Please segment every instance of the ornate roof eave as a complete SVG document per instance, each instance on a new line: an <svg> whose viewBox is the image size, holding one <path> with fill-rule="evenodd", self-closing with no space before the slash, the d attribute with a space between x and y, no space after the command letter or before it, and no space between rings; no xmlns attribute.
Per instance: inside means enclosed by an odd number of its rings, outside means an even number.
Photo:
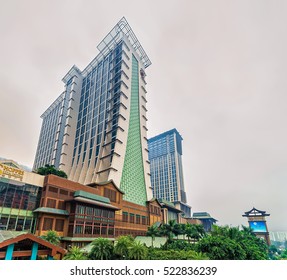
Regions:
<svg viewBox="0 0 287 280"><path fill-rule="evenodd" d="M97 186L95 187L100 186L105 186L109 184L112 184L116 190L122 194L124 194L124 192L118 187L117 186L114 181L113 179L110 180L102 182L95 182L87 184L87 186L92 187Z"/></svg>
<svg viewBox="0 0 287 280"><path fill-rule="evenodd" d="M153 197L151 200L147 201L147 203L150 203L155 202L161 207L162 206L158 199Z"/></svg>
<svg viewBox="0 0 287 280"><path fill-rule="evenodd" d="M243 213L245 213L245 214L241 216L245 217L249 217L264 216L270 216L270 214L267 214L266 211L259 210L254 207L249 211Z"/></svg>

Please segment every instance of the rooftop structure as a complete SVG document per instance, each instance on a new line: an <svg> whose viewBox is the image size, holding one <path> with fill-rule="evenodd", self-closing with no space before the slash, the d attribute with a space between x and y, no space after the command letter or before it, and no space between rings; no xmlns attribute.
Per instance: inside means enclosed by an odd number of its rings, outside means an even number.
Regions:
<svg viewBox="0 0 287 280"><path fill-rule="evenodd" d="M250 229L255 233L257 237L262 238L263 238L269 246L271 243L267 225L265 216L266 217L270 216L270 214L267 214L266 211L259 210L253 207L250 211L245 212L242 216L245 217L247 217Z"/></svg>

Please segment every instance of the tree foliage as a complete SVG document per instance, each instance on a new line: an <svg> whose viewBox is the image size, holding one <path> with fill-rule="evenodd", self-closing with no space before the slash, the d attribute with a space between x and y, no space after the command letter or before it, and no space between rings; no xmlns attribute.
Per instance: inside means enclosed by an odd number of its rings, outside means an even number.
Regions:
<svg viewBox="0 0 287 280"><path fill-rule="evenodd" d="M67 253L64 257L63 259L66 260L88 260L88 257L81 251L79 247L75 246L71 246L73 247L70 247Z"/></svg>
<svg viewBox="0 0 287 280"><path fill-rule="evenodd" d="M184 234L187 236L189 243L191 239L192 240L195 242L199 240L201 238L205 236L205 232L203 227L202 225L192 224L187 224L185 225Z"/></svg>
<svg viewBox="0 0 287 280"><path fill-rule="evenodd" d="M121 236L119 237L118 237L115 243L114 250L115 256L117 259L121 259L138 260L146 259L147 255L147 247L139 242L134 240L134 238L130 236Z"/></svg>
<svg viewBox="0 0 287 280"><path fill-rule="evenodd" d="M155 237L160 235L160 233L158 227L155 225L153 225L149 227L148 228L146 235L151 237L152 239L152 248L154 244Z"/></svg>
<svg viewBox="0 0 287 280"><path fill-rule="evenodd" d="M177 224L175 220L170 220L167 224L163 224L160 228L159 232L160 236L164 236L167 237L167 243L171 243L171 242L176 235L177 237L178 233Z"/></svg>
<svg viewBox="0 0 287 280"><path fill-rule="evenodd" d="M60 237L59 237L57 232L52 230L48 230L50 231L47 231L46 235L42 236L41 237L45 240L55 245L59 245L60 243Z"/></svg>
<svg viewBox="0 0 287 280"><path fill-rule="evenodd" d="M187 240L173 240L172 242L166 245L166 249L169 250L186 250L184 251L191 250L195 250L195 245L186 241Z"/></svg>
<svg viewBox="0 0 287 280"><path fill-rule="evenodd" d="M149 250L148 257L149 260L207 260L209 259L207 255L202 253L190 250L187 251L183 250L170 250L156 249L154 248Z"/></svg>
<svg viewBox="0 0 287 280"><path fill-rule="evenodd" d="M137 241L133 241L129 249L128 255L130 260L143 260L147 258L147 256L148 250L146 246Z"/></svg>
<svg viewBox="0 0 287 280"><path fill-rule="evenodd" d="M95 239L92 243L92 247L91 251L89 255L89 258L95 260L107 260L112 259L113 253L113 245L111 241L109 239L103 238L100 237L100 238Z"/></svg>
<svg viewBox="0 0 287 280"><path fill-rule="evenodd" d="M247 257L244 251L240 245L235 241L229 238L222 236L214 236L210 235L205 238L201 239L197 244L197 251L205 253L209 256L210 259L217 260L243 260Z"/></svg>
<svg viewBox="0 0 287 280"><path fill-rule="evenodd" d="M268 259L268 248L265 241L257 237L249 228L245 227L241 230L237 227L219 226L214 226L212 233L205 233L202 226L185 224L184 226L178 224L173 221L161 226L160 231L153 226L149 227L148 236L155 237L159 234L169 237L167 243L159 249L152 246L148 248L130 236L119 236L114 244L109 240L105 238L98 238L92 242L92 249L89 255L90 259L101 260L122 259L139 260L143 259L156 260L204 260L208 259L215 260L261 260ZM269 247L269 253L277 254L276 259L287 259L287 250L280 255L273 247ZM70 252L71 259L81 258L81 254L74 248L74 252ZM187 236L189 240L180 240L175 238L179 233ZM195 242L190 243L191 239Z"/></svg>
<svg viewBox="0 0 287 280"><path fill-rule="evenodd" d="M61 177L66 178L68 177L66 173L63 171L56 169L54 165L51 165L47 164L43 167L39 167L36 172L38 174L43 175L47 175L51 174Z"/></svg>
<svg viewBox="0 0 287 280"><path fill-rule="evenodd" d="M201 239L196 245L197 251L205 253L213 260L263 260L268 258L267 251L268 253L266 241L256 237L255 235L249 228L245 227L241 230L237 227L230 227L226 226L224 227L214 226L211 234Z"/></svg>
<svg viewBox="0 0 287 280"><path fill-rule="evenodd" d="M116 254L119 259L128 259L129 257L129 251L134 241L134 238L130 236L121 236L119 237L118 237L115 243L114 249L114 253Z"/></svg>
<svg viewBox="0 0 287 280"><path fill-rule="evenodd" d="M286 249L280 254L279 259L286 260L287 260L287 249Z"/></svg>

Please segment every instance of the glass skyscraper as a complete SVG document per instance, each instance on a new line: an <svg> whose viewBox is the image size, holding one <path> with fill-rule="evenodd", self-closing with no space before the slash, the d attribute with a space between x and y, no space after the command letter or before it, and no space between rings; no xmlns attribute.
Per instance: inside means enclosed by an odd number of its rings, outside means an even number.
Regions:
<svg viewBox="0 0 287 280"><path fill-rule="evenodd" d="M125 18L122 18L98 46L99 53L82 72L74 65L62 80L65 85L64 91L48 109L42 115L43 122L34 164L34 170L46 164L51 164L67 173L69 179L84 184L95 182L105 182L111 180L125 193L125 199L144 206L146 201L152 198L147 144L146 109L145 69L149 66L151 62Z"/></svg>
<svg viewBox="0 0 287 280"><path fill-rule="evenodd" d="M191 207L187 205L186 194L184 186L182 162L182 138L176 129L168 131L149 139L148 142L149 155L151 174L151 181L154 197L172 202L173 202L176 207L183 211L186 217L190 217L191 213Z"/></svg>

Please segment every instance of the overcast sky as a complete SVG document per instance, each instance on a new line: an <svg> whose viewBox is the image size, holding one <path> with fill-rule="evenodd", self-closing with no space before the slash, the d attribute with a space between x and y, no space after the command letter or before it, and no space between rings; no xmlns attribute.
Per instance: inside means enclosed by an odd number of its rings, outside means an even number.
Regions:
<svg viewBox="0 0 287 280"><path fill-rule="evenodd" d="M267 218L269 229L275 231L287 231L287 134L286 130L287 110L287 72L287 1L257 1L221 1L217 0L203 1L149 1L100 1L94 0L76 1L0 0L0 88L1 92L0 111L0 157L9 158L32 168L41 126L40 116L65 88L61 80L74 63L82 70L98 53L96 46L124 15L153 63L147 70L148 128L149 138L172 128L177 128L183 138L183 157L185 186L189 202L194 212L207 211L223 225L247 225L247 220L240 215L254 207L272 214Z"/></svg>

